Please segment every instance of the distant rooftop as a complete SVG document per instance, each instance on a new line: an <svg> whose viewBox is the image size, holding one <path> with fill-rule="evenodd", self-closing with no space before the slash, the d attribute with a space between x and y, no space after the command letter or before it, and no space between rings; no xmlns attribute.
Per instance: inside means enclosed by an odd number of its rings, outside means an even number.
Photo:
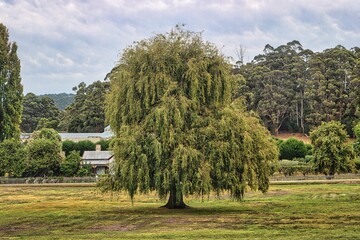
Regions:
<svg viewBox="0 0 360 240"><path fill-rule="evenodd" d="M62 140L73 139L77 139L94 138L108 139L114 136L113 135L111 132L104 132L102 133L59 133L60 137L61 135Z"/></svg>
<svg viewBox="0 0 360 240"><path fill-rule="evenodd" d="M111 126L107 126L102 133L61 133L60 131L59 135L60 135L62 140L72 140L95 139L109 139L114 136L114 135L110 127ZM31 137L31 133L21 133L20 139L28 139Z"/></svg>
<svg viewBox="0 0 360 240"><path fill-rule="evenodd" d="M84 160L109 160L114 155L112 151L84 151L82 158Z"/></svg>

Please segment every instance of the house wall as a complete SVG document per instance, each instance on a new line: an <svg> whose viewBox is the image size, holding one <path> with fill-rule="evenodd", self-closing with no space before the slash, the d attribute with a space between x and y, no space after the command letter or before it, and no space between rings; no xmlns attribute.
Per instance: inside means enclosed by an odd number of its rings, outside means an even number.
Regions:
<svg viewBox="0 0 360 240"><path fill-rule="evenodd" d="M98 165L107 165L111 162L108 160L86 160L82 162L84 163L83 164Z"/></svg>
<svg viewBox="0 0 360 240"><path fill-rule="evenodd" d="M105 166L97 166L95 170L96 175L99 175L106 174L106 171L107 167Z"/></svg>

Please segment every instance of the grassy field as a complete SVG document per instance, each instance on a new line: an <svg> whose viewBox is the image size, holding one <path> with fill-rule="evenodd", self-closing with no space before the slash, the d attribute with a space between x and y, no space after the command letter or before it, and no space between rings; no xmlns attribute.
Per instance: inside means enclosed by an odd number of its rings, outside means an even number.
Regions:
<svg viewBox="0 0 360 240"><path fill-rule="evenodd" d="M159 201L154 194L143 196L137 196L133 206L126 195L101 195L96 189L89 187L6 187L0 185L0 239L156 239L310 239L360 239L360 184L318 184L306 185L272 185L268 193L264 195L258 192L248 192L244 202L234 202L224 195L221 200L211 196L203 202L196 198L187 198L185 202L192 207L184 210L169 210L159 207L165 203Z"/></svg>

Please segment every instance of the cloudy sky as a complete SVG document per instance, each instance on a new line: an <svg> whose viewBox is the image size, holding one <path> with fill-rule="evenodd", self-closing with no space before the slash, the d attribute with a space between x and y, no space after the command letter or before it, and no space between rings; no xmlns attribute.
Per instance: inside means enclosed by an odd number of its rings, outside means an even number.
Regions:
<svg viewBox="0 0 360 240"><path fill-rule="evenodd" d="M115 64L122 50L136 41L153 36L154 34L168 32L178 23L186 24L186 30L203 31L203 38L217 45L226 56L236 57L235 51L241 44L245 49L245 61L251 61L254 56L262 52L265 45L269 44L275 47L293 40L299 40L304 47L316 51L320 51L340 44L348 48L360 45L360 0L205 0L0 0L0 21L8 27L11 41L15 41L19 46L18 54L22 65L22 80L25 93L32 92L38 94L51 93L72 92L72 88L82 82L89 84L97 80L102 80Z"/></svg>

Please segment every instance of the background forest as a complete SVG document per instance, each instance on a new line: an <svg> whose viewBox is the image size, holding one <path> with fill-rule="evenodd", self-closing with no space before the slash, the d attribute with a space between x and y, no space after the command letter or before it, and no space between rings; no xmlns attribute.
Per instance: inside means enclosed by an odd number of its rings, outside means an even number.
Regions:
<svg viewBox="0 0 360 240"><path fill-rule="evenodd" d="M257 112L267 127L275 134L282 130L286 131L306 133L313 127L319 126L322 121L326 122L334 120L345 124L348 134L353 135L352 130L360 114L359 110L360 88L359 78L360 74L360 48L356 47L349 50L341 45L316 53L308 49L304 49L298 41L293 41L275 48L269 45L265 46L264 53L256 56L252 62L245 65L241 65L236 69L245 77L246 83L238 94L245 96L248 109Z"/></svg>
<svg viewBox="0 0 360 240"><path fill-rule="evenodd" d="M269 45L265 46L262 54L257 55L251 62L245 64L242 60L246 51L239 49L239 59L233 69L233 74L240 74L244 77L244 81L240 81L237 92L237 97L242 97L248 110L256 112L270 131L276 135L279 131L296 132L307 134L312 128L320 125L323 121L327 122L332 120L339 121L344 124L349 135L354 136L352 130L360 116L360 48L356 47L349 49L339 45L333 48L318 52L303 48L300 42L295 40L284 45L273 47ZM29 92L24 99L24 108L21 127L22 132L30 132L45 127L52 127L59 131L76 132L102 132L105 124L104 108L105 104L105 96L109 89L109 81L97 81L87 86L84 82L73 88L75 95L69 94L37 96Z"/></svg>

